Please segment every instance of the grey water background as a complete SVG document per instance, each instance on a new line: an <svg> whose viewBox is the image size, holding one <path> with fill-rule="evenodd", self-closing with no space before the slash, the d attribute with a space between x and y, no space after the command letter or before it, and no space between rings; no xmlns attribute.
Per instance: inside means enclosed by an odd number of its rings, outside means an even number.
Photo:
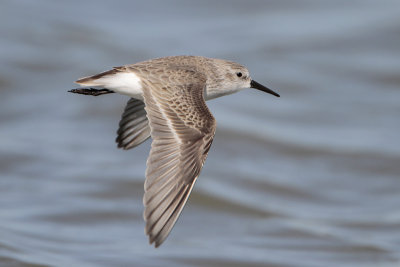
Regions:
<svg viewBox="0 0 400 267"><path fill-rule="evenodd" d="M400 2L396 0L330 1L133 1L25 1L1 0L0 8L0 266L312 266L400 266ZM156 57L183 54L200 55L234 60L248 66L254 79L281 93L281 99L251 89L207 103L219 123L215 139L201 175L182 215L166 242L158 249L149 246L144 230L142 199L145 167L150 141L130 151L118 150L114 142L119 118L128 98L116 95L89 97L66 93L76 79L118 66Z"/></svg>

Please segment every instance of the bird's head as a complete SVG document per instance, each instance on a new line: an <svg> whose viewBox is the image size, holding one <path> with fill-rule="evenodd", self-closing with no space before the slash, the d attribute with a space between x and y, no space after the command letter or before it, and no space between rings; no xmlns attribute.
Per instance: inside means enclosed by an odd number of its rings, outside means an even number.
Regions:
<svg viewBox="0 0 400 267"><path fill-rule="evenodd" d="M247 68L235 62L227 61L225 60L215 59L213 63L214 63L214 70L215 76L209 78L207 91L208 99L215 98L217 97L234 93L246 88L252 88L257 89L262 91L279 97L280 95L268 88L262 85L251 78L249 72Z"/></svg>

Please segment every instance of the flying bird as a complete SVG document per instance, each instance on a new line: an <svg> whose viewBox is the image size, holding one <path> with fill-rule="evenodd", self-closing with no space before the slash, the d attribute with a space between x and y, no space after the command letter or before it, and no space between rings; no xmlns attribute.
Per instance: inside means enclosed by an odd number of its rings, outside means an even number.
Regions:
<svg viewBox="0 0 400 267"><path fill-rule="evenodd" d="M116 140L119 148L130 149L139 145L150 137L152 138L151 150L147 162L146 177L144 187L145 191L143 201L145 207L144 218L146 222L145 231L149 238L150 244L154 243L155 247L160 246L167 237L179 216L201 171L211 145L216 129L216 121L207 106L205 101L237 92L246 88L254 88L279 97L277 93L253 80L245 67L232 61L196 56L172 56L145 61L130 65L121 66L95 75L79 79L75 82L84 87L72 90L68 92L95 96L112 93L119 93L130 97L120 120Z"/></svg>

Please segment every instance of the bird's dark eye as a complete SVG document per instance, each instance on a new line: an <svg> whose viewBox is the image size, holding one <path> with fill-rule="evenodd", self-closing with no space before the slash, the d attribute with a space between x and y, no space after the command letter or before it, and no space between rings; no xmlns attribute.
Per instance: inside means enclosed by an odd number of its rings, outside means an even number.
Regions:
<svg viewBox="0 0 400 267"><path fill-rule="evenodd" d="M236 73L237 77L242 77L242 73L240 72L238 72Z"/></svg>

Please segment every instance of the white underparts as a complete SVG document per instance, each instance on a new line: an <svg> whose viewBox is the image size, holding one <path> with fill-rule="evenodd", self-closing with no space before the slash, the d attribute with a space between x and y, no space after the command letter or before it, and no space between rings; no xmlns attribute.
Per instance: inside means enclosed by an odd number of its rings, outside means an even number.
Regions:
<svg viewBox="0 0 400 267"><path fill-rule="evenodd" d="M138 99L143 99L142 92L142 87L141 80L135 73L131 72L119 72L114 74L104 76L92 82L96 84L96 85L112 90L112 91Z"/></svg>

